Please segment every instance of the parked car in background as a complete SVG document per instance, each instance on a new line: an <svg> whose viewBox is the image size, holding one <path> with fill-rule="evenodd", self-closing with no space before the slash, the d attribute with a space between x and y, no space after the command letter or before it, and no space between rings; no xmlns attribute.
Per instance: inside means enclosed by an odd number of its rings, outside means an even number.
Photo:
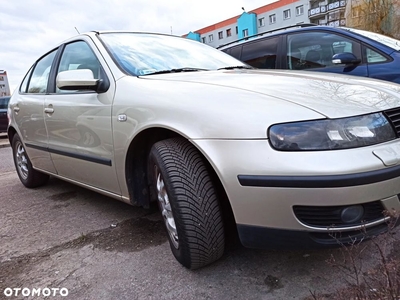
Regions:
<svg viewBox="0 0 400 300"><path fill-rule="evenodd" d="M355 29L341 27L337 28L326 26L315 26L311 24L302 24L304 25L293 26L246 38L217 48L256 68L268 69L310 70L322 72L329 72L367 77L400 83L400 41L389 37L371 32Z"/></svg>
<svg viewBox="0 0 400 300"><path fill-rule="evenodd" d="M32 188L45 184L50 175L93 190L133 205L148 207L157 203L163 218L171 250L178 261L187 268L199 268L219 259L224 253L226 237L232 229L236 230L243 245L256 248L287 247L291 248L330 247L360 240L387 230L388 216L385 211L400 211L400 130L398 123L400 112L400 86L389 82L322 73L257 70L220 51L191 40L167 35L125 32L90 32L70 39L49 51L35 62L12 97L9 105L10 119L8 135L18 176L25 187Z"/></svg>
<svg viewBox="0 0 400 300"><path fill-rule="evenodd" d="M6 96L4 97L0 97L0 133L7 132L8 122L7 111L10 98L10 96Z"/></svg>

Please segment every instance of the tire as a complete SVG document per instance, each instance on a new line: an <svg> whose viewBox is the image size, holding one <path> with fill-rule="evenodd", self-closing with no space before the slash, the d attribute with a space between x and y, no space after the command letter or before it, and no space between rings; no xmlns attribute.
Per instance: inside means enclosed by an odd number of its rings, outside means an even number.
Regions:
<svg viewBox="0 0 400 300"><path fill-rule="evenodd" d="M157 199L167 233L171 249L176 259L186 268L195 269L205 266L217 260L223 255L225 246L224 227L222 215L216 191L201 155L191 143L181 138L174 138L158 142L151 148L148 163L148 170L150 189L152 199Z"/></svg>
<svg viewBox="0 0 400 300"><path fill-rule="evenodd" d="M13 158L15 167L20 180L25 187L30 188L34 188L42 185L46 183L49 179L49 175L40 172L33 169L31 162L29 158L22 142L18 134L15 134L12 141Z"/></svg>

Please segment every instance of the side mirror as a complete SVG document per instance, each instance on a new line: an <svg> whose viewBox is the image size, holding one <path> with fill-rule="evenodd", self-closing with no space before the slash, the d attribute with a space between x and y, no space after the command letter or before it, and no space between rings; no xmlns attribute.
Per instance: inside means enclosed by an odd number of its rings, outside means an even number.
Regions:
<svg viewBox="0 0 400 300"><path fill-rule="evenodd" d="M76 70L70 70L61 72L57 75L56 80L56 84L59 89L64 90L95 90L96 92L99 83L99 79L94 79L93 72L88 69L78 69Z"/></svg>
<svg viewBox="0 0 400 300"><path fill-rule="evenodd" d="M356 57L353 53L347 52L343 52L345 53L340 53L333 55L332 59L332 63L335 64L357 64L361 63L361 60Z"/></svg>

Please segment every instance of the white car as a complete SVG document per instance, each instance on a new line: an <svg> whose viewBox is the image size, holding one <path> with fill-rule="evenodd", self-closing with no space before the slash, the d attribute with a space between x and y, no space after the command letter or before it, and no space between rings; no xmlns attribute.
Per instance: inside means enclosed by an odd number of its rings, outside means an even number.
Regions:
<svg viewBox="0 0 400 300"><path fill-rule="evenodd" d="M44 184L51 175L134 205L148 207L157 202L164 219L172 252L178 261L187 268L199 268L216 260L223 255L226 237L234 227L245 247L330 247L377 234L386 230L391 211L400 211L400 138L400 86L394 83L341 75L294 71L274 71L256 70L217 50L197 42L167 35L125 32L91 32L70 39L55 47L36 61L10 100L8 133L18 174L23 184L30 188Z"/></svg>

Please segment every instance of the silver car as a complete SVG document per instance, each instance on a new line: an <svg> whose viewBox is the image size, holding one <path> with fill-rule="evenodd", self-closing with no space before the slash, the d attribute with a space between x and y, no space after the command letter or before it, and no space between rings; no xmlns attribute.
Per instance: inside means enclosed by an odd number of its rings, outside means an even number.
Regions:
<svg viewBox="0 0 400 300"><path fill-rule="evenodd" d="M227 237L237 230L241 242L245 247L268 248L290 248L329 247L370 237L386 230L391 213L400 210L400 85L370 79L309 72L256 70L224 53L197 42L167 35L125 32L92 32L69 39L39 58L28 72L10 101L8 134L12 147L16 169L22 183L29 189L43 185L51 175L134 205L149 207L157 202L163 217L171 249L177 260L187 268L195 269L215 261L223 255Z"/></svg>

